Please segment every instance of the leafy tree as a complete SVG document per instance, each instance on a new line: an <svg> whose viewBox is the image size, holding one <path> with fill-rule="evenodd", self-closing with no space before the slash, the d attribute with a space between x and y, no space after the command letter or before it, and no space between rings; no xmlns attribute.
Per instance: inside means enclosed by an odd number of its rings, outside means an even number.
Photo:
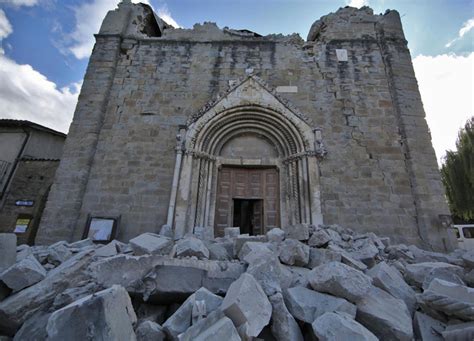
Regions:
<svg viewBox="0 0 474 341"><path fill-rule="evenodd" d="M464 127L460 129L456 143L456 151L447 151L441 170L442 181L445 187L449 206L454 219L461 220L466 222L474 220L474 117L471 117L466 123Z"/></svg>

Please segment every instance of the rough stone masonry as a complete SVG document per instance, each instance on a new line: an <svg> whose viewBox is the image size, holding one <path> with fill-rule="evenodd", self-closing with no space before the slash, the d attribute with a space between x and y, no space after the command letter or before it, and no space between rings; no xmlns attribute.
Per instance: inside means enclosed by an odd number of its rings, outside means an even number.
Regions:
<svg viewBox="0 0 474 341"><path fill-rule="evenodd" d="M164 224L176 239L199 230L222 237L226 227L239 226L242 233L258 235L277 227L287 231L299 225L341 224L359 232L374 232L397 241L435 250L453 250L454 244L442 220L449 215L420 95L398 12L391 10L376 16L370 8L342 8L317 20L311 27L306 41L296 34L263 36L247 30L222 29L211 23L197 24L191 29L175 29L166 24L146 5L124 1L108 13L98 33L60 165L46 205L37 239L40 244L79 240L92 217L112 217L120 222L115 238L125 242L145 232L157 233ZM342 320L345 316L330 316L331 321Z"/></svg>
<svg viewBox="0 0 474 341"><path fill-rule="evenodd" d="M0 234L0 259L5 260L0 271L0 340L14 340L81 341L85 340L124 341L179 340L219 341L226 340L265 341L416 340L427 341L474 340L474 252L457 249L449 254L425 251L413 245L392 244L389 238L381 238L373 233L356 234L353 230L336 225L307 228L302 225L302 237L295 239L277 227L261 236L239 235L235 228L225 229L224 236L206 240L190 234L176 241L168 237L151 233L142 234L125 243L115 240L106 245L95 244L89 239L69 243L61 241L49 246L17 246L14 234Z"/></svg>

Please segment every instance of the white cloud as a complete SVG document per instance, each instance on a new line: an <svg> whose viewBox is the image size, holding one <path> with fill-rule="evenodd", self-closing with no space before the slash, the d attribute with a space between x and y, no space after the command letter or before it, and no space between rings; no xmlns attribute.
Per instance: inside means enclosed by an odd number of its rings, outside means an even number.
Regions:
<svg viewBox="0 0 474 341"><path fill-rule="evenodd" d="M12 27L5 13L1 8L0 10L0 55L2 55L5 53L2 44L3 46L2 40L10 35L13 31Z"/></svg>
<svg viewBox="0 0 474 341"><path fill-rule="evenodd" d="M80 87L80 83L73 84L69 87L58 89L57 85L49 80L43 75L34 69L29 65L21 65L10 59L4 55L0 54L0 99L1 117L6 118L29 120L66 133L70 124L77 101Z"/></svg>
<svg viewBox="0 0 474 341"><path fill-rule="evenodd" d="M353 7L360 8L364 6L368 6L369 4L369 0L350 0L348 1L346 0L346 2L348 6Z"/></svg>
<svg viewBox="0 0 474 341"><path fill-rule="evenodd" d="M38 2L38 0L0 0L0 4L12 5L17 7L24 6L30 7L36 5Z"/></svg>
<svg viewBox="0 0 474 341"><path fill-rule="evenodd" d="M168 24L176 28L180 28L181 27L175 20L171 15L166 4L164 4L164 5L160 7L157 14L158 14L158 16Z"/></svg>
<svg viewBox="0 0 474 341"><path fill-rule="evenodd" d="M474 80L474 51L467 56L451 55L424 56L422 55L416 57L413 62L427 118L427 121L431 131L433 143L439 163L441 158L445 155L446 150L454 150L458 131L464 125L468 118L474 115L474 88L473 84Z"/></svg>
<svg viewBox="0 0 474 341"><path fill-rule="evenodd" d="M465 22L461 28L458 33L458 37L452 40L445 45L446 49L447 48L451 47L454 43L462 39L464 36L466 34L474 28L474 18L472 18Z"/></svg>
<svg viewBox="0 0 474 341"><path fill-rule="evenodd" d="M72 33L67 38L72 40L72 44L68 45L68 49L76 58L81 59L88 58L92 51L95 41L93 35L99 32L102 21L109 10L115 9L118 2L117 0L95 0L91 2L86 2L74 8L75 20L75 27ZM135 3L141 2L150 5L149 0L131 0Z"/></svg>
<svg viewBox="0 0 474 341"><path fill-rule="evenodd" d="M1 39L5 38L13 32L12 26L11 25L5 13L1 8L0 10L0 42L1 40Z"/></svg>

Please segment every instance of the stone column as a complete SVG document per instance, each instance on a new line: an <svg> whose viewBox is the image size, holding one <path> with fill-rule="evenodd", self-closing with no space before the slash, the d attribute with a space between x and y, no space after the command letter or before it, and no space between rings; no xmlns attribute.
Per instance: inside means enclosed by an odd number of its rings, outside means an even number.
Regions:
<svg viewBox="0 0 474 341"><path fill-rule="evenodd" d="M183 145L182 137L179 133L177 136L176 155L175 165L173 177L172 184L170 199L167 218L167 225L172 226L173 222L176 202L177 191L178 189L179 177L181 166L182 159Z"/></svg>

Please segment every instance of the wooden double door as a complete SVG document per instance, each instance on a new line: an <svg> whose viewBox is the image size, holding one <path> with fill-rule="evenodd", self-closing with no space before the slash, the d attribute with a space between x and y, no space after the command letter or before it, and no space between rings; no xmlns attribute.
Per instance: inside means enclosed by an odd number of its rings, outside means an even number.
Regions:
<svg viewBox="0 0 474 341"><path fill-rule="evenodd" d="M217 195L215 223L215 236L222 236L225 227L237 226L241 228L241 233L248 233L252 235L264 234L269 229L280 226L279 191L279 174L276 168L253 168L231 167L223 166L219 171L218 176Z"/></svg>

